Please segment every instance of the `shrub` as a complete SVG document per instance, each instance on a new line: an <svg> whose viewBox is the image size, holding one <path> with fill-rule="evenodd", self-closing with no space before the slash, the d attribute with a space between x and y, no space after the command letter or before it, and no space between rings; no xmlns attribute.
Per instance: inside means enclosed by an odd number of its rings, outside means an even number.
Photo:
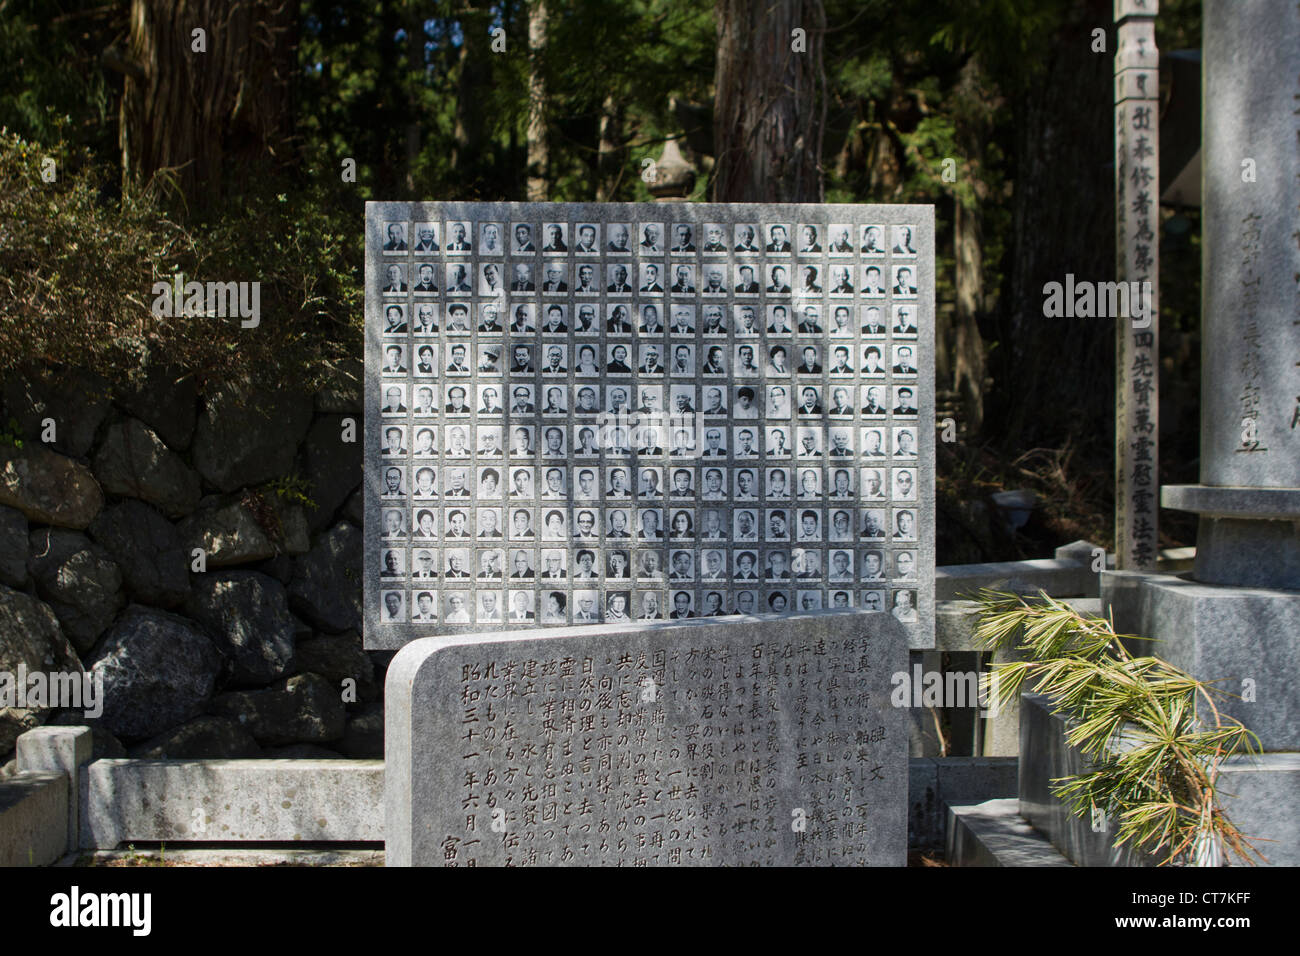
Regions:
<svg viewBox="0 0 1300 956"><path fill-rule="evenodd" d="M145 365L164 364L192 374L198 382L244 380L258 385L312 389L353 375L362 346L361 274L363 234L360 199L352 209L340 208L309 188L295 193L303 198L292 203L271 184L253 185L243 200L212 221L188 227L171 217L152 190L108 203L101 199L97 172L84 156L70 156L66 146L43 147L0 130L0 375L28 363L85 368L120 386L133 382ZM178 272L190 281L260 282L260 325L242 329L238 317L158 317L151 310L154 282L171 280ZM61 173L55 182L43 182L40 163L48 155Z"/></svg>

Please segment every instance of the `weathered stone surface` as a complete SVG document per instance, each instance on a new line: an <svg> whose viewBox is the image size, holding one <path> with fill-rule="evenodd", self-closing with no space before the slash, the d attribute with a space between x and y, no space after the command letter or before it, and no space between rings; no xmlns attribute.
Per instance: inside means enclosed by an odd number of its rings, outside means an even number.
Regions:
<svg viewBox="0 0 1300 956"><path fill-rule="evenodd" d="M201 716L132 748L130 754L133 758L152 759L190 759L253 758L261 755L261 749L249 733L235 719L210 716Z"/></svg>
<svg viewBox="0 0 1300 956"><path fill-rule="evenodd" d="M312 403L311 397L289 393L275 393L224 386L208 397L198 421L192 447L194 464L205 480L222 491L231 492L242 486L257 484L289 472L293 465L298 443L311 423Z"/></svg>
<svg viewBox="0 0 1300 956"><path fill-rule="evenodd" d="M946 830L945 855L949 865L957 867L1070 867L1074 865L1043 835L1018 814L1018 801L1014 798L996 798L978 803L946 805Z"/></svg>
<svg viewBox="0 0 1300 956"><path fill-rule="evenodd" d="M142 380L132 388L124 391L116 397L120 406L155 431L172 450L185 451L191 443L197 418L197 388L192 376L179 370L154 365L146 369Z"/></svg>
<svg viewBox="0 0 1300 956"><path fill-rule="evenodd" d="M379 761L301 760L263 760L249 761L101 761L87 768L91 792L112 793L115 799L92 801L86 816L83 845L110 848L125 842L162 842L168 845L195 840L195 823L202 823L205 839L222 842L354 842L383 840L382 820L383 764Z"/></svg>
<svg viewBox="0 0 1300 956"><path fill-rule="evenodd" d="M0 585L0 671L16 677L20 664L26 672L82 672L82 667L74 650L61 631L57 618L49 607L31 596ZM39 724L51 712L44 708L0 708L0 755L8 753L21 733Z"/></svg>
<svg viewBox="0 0 1300 956"><path fill-rule="evenodd" d="M1193 577L1197 580L1210 584L1225 584L1248 588L1300 590L1300 507L1288 520L1242 520L1201 515L1198 524ZM1267 554L1267 560L1260 560L1260 554Z"/></svg>
<svg viewBox="0 0 1300 956"><path fill-rule="evenodd" d="M349 716L344 734L338 746L339 750L346 756L352 758L382 758L384 747L384 721L383 706L380 702L369 705L359 713Z"/></svg>
<svg viewBox="0 0 1300 956"><path fill-rule="evenodd" d="M1102 575L1102 607L1107 616L1112 615L1118 631L1152 639L1130 643L1138 653L1153 654L1202 680L1223 682L1217 686L1229 696L1215 704L1223 715L1237 719L1258 736L1266 750L1300 751L1300 657L1296 653L1296 635L1300 633L1300 591L1234 587L1201 583L1176 576L1108 571Z"/></svg>
<svg viewBox="0 0 1300 956"><path fill-rule="evenodd" d="M122 573L107 550L79 532L56 528L33 530L29 536L29 570L36 583L38 592L58 617L65 633L79 651L87 652L111 622L126 601L122 591Z"/></svg>
<svg viewBox="0 0 1300 956"><path fill-rule="evenodd" d="M196 548L205 551L207 568L215 568L264 560L276 555L276 548L266 529L261 526L252 512L236 498L222 498L206 503L177 526L185 551L188 555Z"/></svg>
<svg viewBox="0 0 1300 956"><path fill-rule="evenodd" d="M85 528L102 508L104 503L103 492L89 468L71 458L58 454L32 442L25 442L22 448L0 444L0 505L9 505L21 511L31 522L77 529Z"/></svg>
<svg viewBox="0 0 1300 956"><path fill-rule="evenodd" d="M312 547L307 513L311 510L301 505L284 501L280 496L268 491L263 493L263 498L275 516L275 534L273 540L283 552L293 555L306 553Z"/></svg>
<svg viewBox="0 0 1300 956"><path fill-rule="evenodd" d="M3 398L7 416L18 421L20 432L33 442L42 441L47 418L54 422L54 440L47 445L60 453L76 457L85 457L92 448L97 430L109 410L108 385L100 376L78 369L54 369L29 367L5 375Z"/></svg>
<svg viewBox="0 0 1300 956"><path fill-rule="evenodd" d="M346 715L338 690L321 676L302 673L270 689L224 693L212 700L210 713L235 718L260 744L271 746L299 743L327 743L341 738L345 728Z"/></svg>
<svg viewBox="0 0 1300 956"><path fill-rule="evenodd" d="M19 766L23 772L55 773L63 777L68 788L67 817L65 821L65 852L75 851L79 845L80 821L80 782L83 766L92 758L93 734L89 727L83 726L48 726L35 728L22 735L17 742L16 753ZM90 704L85 699L85 687L82 681L82 704Z"/></svg>
<svg viewBox="0 0 1300 956"><path fill-rule="evenodd" d="M52 864L66 852L69 790L66 777L60 773L20 773L0 783L0 867L45 866Z"/></svg>
<svg viewBox="0 0 1300 956"><path fill-rule="evenodd" d="M27 576L26 556L28 537L28 522L21 512L12 508L0 507L0 584L21 588L26 584Z"/></svg>
<svg viewBox="0 0 1300 956"><path fill-rule="evenodd" d="M347 415L324 415L317 419L307 434L300 453L300 472L309 477L312 483L312 498L319 506L308 515L312 531L317 531L329 524L337 510L347 499L349 494L360 486L362 475L362 458L359 441L361 422L360 414ZM350 443L341 442L343 422L348 416L353 420L358 440Z"/></svg>
<svg viewBox="0 0 1300 956"><path fill-rule="evenodd" d="M1080 774L1089 770L1089 762L1077 749L1066 742L1067 720L1051 712L1050 702L1040 695L1022 694L1020 728L1021 752L1019 787L1020 813L1032 825L1047 836L1060 851L1079 866L1149 866L1156 862L1128 847L1117 848L1112 845L1117 824L1115 820L1097 821L1102 829L1094 831L1092 819L1072 815L1066 805L1050 791L1054 780Z"/></svg>
<svg viewBox="0 0 1300 956"><path fill-rule="evenodd" d="M334 686L341 689L343 680L351 679L355 681L358 701L374 700L379 694L379 687L374 678L374 670L371 660L363 648L362 639L357 632L351 631L340 635L325 635L298 643L296 650L296 665L299 671L315 673L325 678Z"/></svg>
<svg viewBox="0 0 1300 956"><path fill-rule="evenodd" d="M92 673L104 675L104 711L101 722L118 737L134 740L153 736L203 713L211 697L223 659L212 643L192 622L169 613L136 606L128 607L111 629L91 664Z"/></svg>
<svg viewBox="0 0 1300 956"><path fill-rule="evenodd" d="M228 661L230 682L237 686L262 686L282 677L291 670L294 660L294 621L289 611L284 586L274 579L253 571L232 571L196 576L193 593L186 605L186 612L198 622Z"/></svg>
<svg viewBox="0 0 1300 956"><path fill-rule="evenodd" d="M907 667L908 629L887 613L823 612L782 617L746 617L680 624L591 626L420 639L403 647L389 669L385 697L385 835L387 865L476 864L814 865L841 864L902 866L906 855L908 804L907 711L890 703L891 676ZM511 769L525 784L497 789L493 806L466 809L461 800L468 775L504 774ZM582 805L591 808L590 822L611 828L609 840L565 836L565 825L579 822ZM516 840L464 841L495 820ZM520 741L544 741L537 754L500 745L505 725ZM560 798L526 785L531 775L554 773ZM690 835L669 821L679 810L700 822Z"/></svg>
<svg viewBox="0 0 1300 956"><path fill-rule="evenodd" d="M290 605L295 612L321 630L333 633L361 629L361 586L359 572L361 560L362 535L359 529L343 521L318 538L311 551L297 559L289 587Z"/></svg>
<svg viewBox="0 0 1300 956"><path fill-rule="evenodd" d="M1296 398L1295 274L1300 265L1295 246L1295 211L1300 204L1300 155L1296 150L1296 78L1300 71L1300 9L1289 3L1246 4L1215 0L1204 5L1203 77L1206 109L1203 134L1203 296L1200 478L1203 485L1256 488L1296 488L1300 481L1300 446L1293 427ZM1264 175L1245 177L1242 164L1247 156Z"/></svg>
<svg viewBox="0 0 1300 956"><path fill-rule="evenodd" d="M175 606L185 600L190 590L190 557L174 525L148 504L134 499L127 499L102 511L88 528L89 535L107 550L121 570L127 593L136 601L164 608Z"/></svg>
<svg viewBox="0 0 1300 956"><path fill-rule="evenodd" d="M94 459L94 471L104 490L112 494L138 498L156 506L170 517L178 517L192 512L201 498L200 477L147 426L136 419L126 418L110 425Z"/></svg>

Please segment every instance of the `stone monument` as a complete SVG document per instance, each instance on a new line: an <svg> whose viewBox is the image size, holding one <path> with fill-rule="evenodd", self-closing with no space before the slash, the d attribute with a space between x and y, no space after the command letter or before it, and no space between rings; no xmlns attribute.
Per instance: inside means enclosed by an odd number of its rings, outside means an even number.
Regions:
<svg viewBox="0 0 1300 956"><path fill-rule="evenodd" d="M907 669L907 627L886 612L824 611L811 614L641 625L601 625L420 639L403 647L389 667L386 696L385 773L385 855L389 866L538 865L904 865L907 856L908 712L890 705L890 675Z"/></svg>
<svg viewBox="0 0 1300 956"><path fill-rule="evenodd" d="M1160 104L1158 58L1154 29L1158 0L1114 0L1118 47L1115 59L1115 92L1116 280L1133 288L1148 288L1150 297L1139 321L1135 313L1116 315L1115 489L1116 567L1125 570L1154 570L1159 550L1157 490L1159 467L1159 332L1158 305L1159 273L1159 124Z"/></svg>
<svg viewBox="0 0 1300 956"><path fill-rule="evenodd" d="M1241 3L1207 0L1204 8L1203 263L1201 484L1162 488L1162 505L1200 514L1195 567L1189 577L1106 571L1102 581L1103 606L1113 611L1116 627L1159 642L1150 650L1202 679L1223 679L1235 697L1223 709L1258 734L1266 754L1235 767L1224 807L1246 834L1267 839L1258 848L1276 865L1300 865L1300 561L1300 231L1300 121L1294 107L1300 100L1300 7L1293 3Z"/></svg>
<svg viewBox="0 0 1300 956"><path fill-rule="evenodd" d="M934 220L931 206L467 203L371 203L367 205L364 602L366 647L389 650L426 635L851 608L889 611L908 629L913 647L933 647L934 495Z"/></svg>

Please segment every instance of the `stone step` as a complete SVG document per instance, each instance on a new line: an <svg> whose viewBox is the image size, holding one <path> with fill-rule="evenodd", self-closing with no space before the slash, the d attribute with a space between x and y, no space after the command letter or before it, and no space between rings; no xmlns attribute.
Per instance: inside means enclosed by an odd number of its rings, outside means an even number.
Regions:
<svg viewBox="0 0 1300 956"><path fill-rule="evenodd" d="M1112 845L1116 827L1114 821L1100 821L1098 830L1093 830L1092 821L1072 816L1050 790L1053 779L1082 772L1087 765L1080 752L1065 741L1066 725L1062 717L1051 714L1046 699L1029 693L1021 697L1021 744L1019 770L1020 813L1069 859L1080 866L1156 866L1159 858ZM1275 752L1235 757L1223 763L1218 785L1222 804L1229 817L1273 866L1300 866L1300 820L1293 809L1300 789L1300 752Z"/></svg>
<svg viewBox="0 0 1300 956"><path fill-rule="evenodd" d="M66 849L67 837L69 788L65 774L49 772L21 772L0 781L0 867L45 866L60 858Z"/></svg>
<svg viewBox="0 0 1300 956"><path fill-rule="evenodd" d="M951 865L965 867L990 866L1069 867L1073 865L1046 838L1018 814L1019 801L1013 798L1003 798L970 805L949 806L946 849L946 858Z"/></svg>
<svg viewBox="0 0 1300 956"><path fill-rule="evenodd" d="M1019 813L1074 864L1091 867L1156 865L1154 860L1125 848L1117 849L1111 845L1116 826L1113 821L1099 820L1097 830L1092 829L1094 821L1073 816L1065 805L1051 793L1053 780L1085 772L1087 764L1082 755L1066 741L1066 722L1062 717L1052 714L1046 697L1026 693L1021 696L1020 723Z"/></svg>

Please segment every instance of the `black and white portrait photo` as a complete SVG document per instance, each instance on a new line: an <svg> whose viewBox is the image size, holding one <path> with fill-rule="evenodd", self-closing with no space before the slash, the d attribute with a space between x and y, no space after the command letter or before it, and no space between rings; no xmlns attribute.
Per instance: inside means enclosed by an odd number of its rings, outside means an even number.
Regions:
<svg viewBox="0 0 1300 956"><path fill-rule="evenodd" d="M933 449L922 447L919 423L933 413L931 299L928 227L913 206L905 213L848 205L820 219L816 207L772 207L765 221L751 221L758 207L663 205L611 215L583 205L381 204L367 228L366 318L377 334L367 344L367 460L379 523L366 537L366 607L379 623L436 633L858 608L885 611L908 623L928 615Z"/></svg>
<svg viewBox="0 0 1300 956"><path fill-rule="evenodd" d="M408 245L406 239L406 222L385 222L384 227L384 240L382 244L382 250L386 253L404 252L408 250Z"/></svg>

